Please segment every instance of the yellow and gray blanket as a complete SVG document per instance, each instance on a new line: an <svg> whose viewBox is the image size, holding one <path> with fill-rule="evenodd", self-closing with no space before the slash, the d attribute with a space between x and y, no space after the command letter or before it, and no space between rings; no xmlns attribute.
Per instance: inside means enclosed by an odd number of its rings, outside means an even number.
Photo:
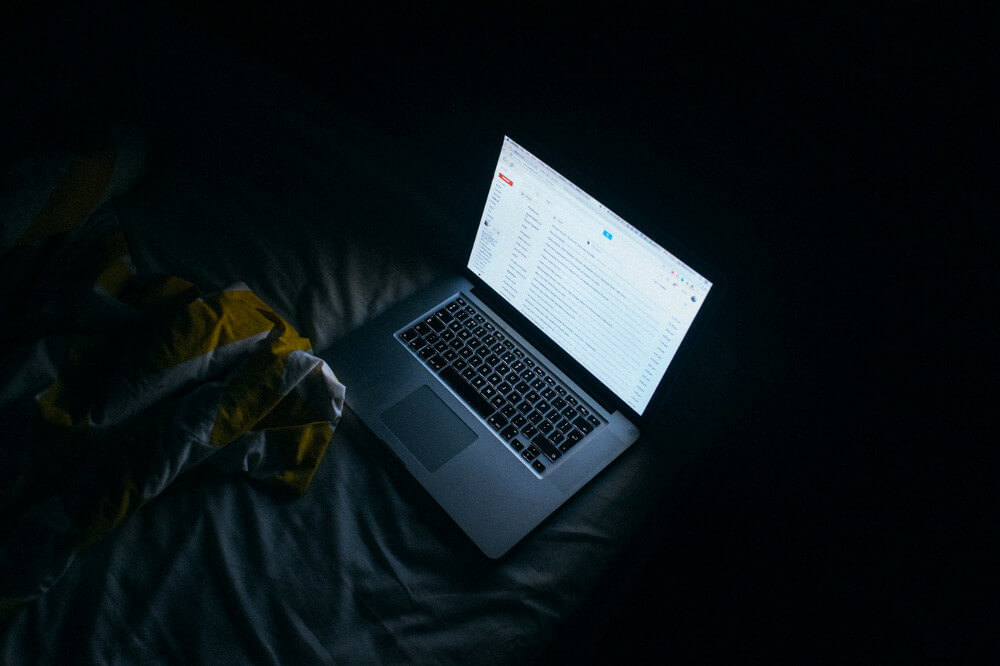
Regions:
<svg viewBox="0 0 1000 666"><path fill-rule="evenodd" d="M67 197L58 187L17 244L0 254L0 421L5 429L0 454L0 619L52 586L72 562L75 552L106 535L141 506L205 462L218 470L242 472L269 485L296 493L305 491L325 451L343 408L344 388L324 362L310 353L310 342L241 283L205 295L190 283L175 277L138 275L130 258L126 238L110 208L87 214L97 200L80 202L80 193ZM99 183L101 174L92 167L89 177ZM81 177L70 168L63 181Z"/></svg>

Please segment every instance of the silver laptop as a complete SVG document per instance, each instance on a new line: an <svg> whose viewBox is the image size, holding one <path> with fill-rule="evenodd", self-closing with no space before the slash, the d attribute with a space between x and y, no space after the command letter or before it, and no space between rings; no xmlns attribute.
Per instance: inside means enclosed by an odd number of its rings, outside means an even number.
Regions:
<svg viewBox="0 0 1000 666"><path fill-rule="evenodd" d="M465 273L439 281L405 300L324 354L347 387L347 402L487 557L501 557L638 439L667 371L712 288L712 282L610 210L509 137L504 137Z"/></svg>

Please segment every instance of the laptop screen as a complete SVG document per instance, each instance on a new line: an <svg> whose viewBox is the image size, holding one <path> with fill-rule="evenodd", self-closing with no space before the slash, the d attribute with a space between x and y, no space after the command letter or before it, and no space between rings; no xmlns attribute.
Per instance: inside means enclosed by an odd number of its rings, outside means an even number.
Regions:
<svg viewBox="0 0 1000 666"><path fill-rule="evenodd" d="M712 286L710 282L509 138L505 137L468 265L470 269L637 413L642 415Z"/></svg>

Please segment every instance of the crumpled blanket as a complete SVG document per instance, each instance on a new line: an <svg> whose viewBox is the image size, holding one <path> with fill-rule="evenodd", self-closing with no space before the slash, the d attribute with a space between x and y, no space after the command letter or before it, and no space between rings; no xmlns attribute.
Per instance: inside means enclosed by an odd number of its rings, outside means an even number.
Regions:
<svg viewBox="0 0 1000 666"><path fill-rule="evenodd" d="M137 275L129 256L127 241L112 210L104 208L82 220L9 249L0 258L0 418L4 431L0 445L0 620L50 588L70 566L76 552L104 536L179 479L196 482L199 473L241 472L267 485L293 494L304 492L320 462L343 410L344 388L324 362L310 353L310 342L241 283L207 295L177 277Z"/></svg>

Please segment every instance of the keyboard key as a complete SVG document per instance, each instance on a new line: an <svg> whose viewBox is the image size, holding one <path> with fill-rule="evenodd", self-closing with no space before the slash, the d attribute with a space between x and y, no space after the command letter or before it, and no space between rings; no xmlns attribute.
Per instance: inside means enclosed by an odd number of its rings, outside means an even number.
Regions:
<svg viewBox="0 0 1000 666"><path fill-rule="evenodd" d="M580 413L581 414L585 416L589 415L590 413L589 409L585 406L581 404L577 408Z"/></svg>
<svg viewBox="0 0 1000 666"><path fill-rule="evenodd" d="M538 428L541 433L546 434L553 430L554 426L552 422L546 419L537 424Z"/></svg>
<svg viewBox="0 0 1000 666"><path fill-rule="evenodd" d="M533 424L529 423L523 427L521 431L524 436L529 438L533 436L537 433L537 428Z"/></svg>
<svg viewBox="0 0 1000 666"><path fill-rule="evenodd" d="M540 377L545 377L547 373L546 372L541 366L534 368L535 373Z"/></svg>
<svg viewBox="0 0 1000 666"><path fill-rule="evenodd" d="M422 348L418 353L419 356L425 360L436 354L436 352L433 347L428 345Z"/></svg>
<svg viewBox="0 0 1000 666"><path fill-rule="evenodd" d="M503 416L509 419L517 413L516 409L512 405L508 404L501 409L500 412Z"/></svg>
<svg viewBox="0 0 1000 666"><path fill-rule="evenodd" d="M528 419L531 423L536 424L536 425L543 420L543 415L536 410L534 410L526 415Z"/></svg>
<svg viewBox="0 0 1000 666"><path fill-rule="evenodd" d="M512 424L519 428L523 427L527 423L527 419L521 414L516 414L511 420Z"/></svg>
<svg viewBox="0 0 1000 666"><path fill-rule="evenodd" d="M433 347L440 353L444 352L445 350L449 348L448 343L442 341L438 341Z"/></svg>
<svg viewBox="0 0 1000 666"><path fill-rule="evenodd" d="M498 413L496 413L489 417L488 422L493 428L499 431L508 425L508 420L504 417Z"/></svg>
<svg viewBox="0 0 1000 666"><path fill-rule="evenodd" d="M505 405L506 401L505 397L499 393L493 397L490 402L495 408L499 408Z"/></svg>
<svg viewBox="0 0 1000 666"><path fill-rule="evenodd" d="M545 414L549 411L550 407L549 403L543 399L536 402L536 409L543 414Z"/></svg>
<svg viewBox="0 0 1000 666"><path fill-rule="evenodd" d="M561 410L567 405L566 401L561 398L557 398L554 400L552 400L552 406L557 409Z"/></svg>
<svg viewBox="0 0 1000 666"><path fill-rule="evenodd" d="M463 371L467 366L466 362L460 358L459 358L453 362L452 365L457 371Z"/></svg>
<svg viewBox="0 0 1000 666"><path fill-rule="evenodd" d="M486 384L480 391L483 396L487 398L491 398L497 395L496 389L492 385Z"/></svg>
<svg viewBox="0 0 1000 666"><path fill-rule="evenodd" d="M438 355L433 355L428 361L429 366L436 371L439 370L447 365L446 360L442 356Z"/></svg>
<svg viewBox="0 0 1000 666"><path fill-rule="evenodd" d="M540 460L536 459L532 461L532 467L541 474L547 468L543 465Z"/></svg>
<svg viewBox="0 0 1000 666"><path fill-rule="evenodd" d="M529 358L525 358L524 363L530 368L534 368L535 366L536 365L534 361Z"/></svg>
<svg viewBox="0 0 1000 666"><path fill-rule="evenodd" d="M456 319L456 320L451 322L448 326L449 329L457 333L463 328L462 324L460 320Z"/></svg>
<svg viewBox="0 0 1000 666"><path fill-rule="evenodd" d="M458 339L453 339L448 343L451 348L455 350L460 349L464 347L462 340Z"/></svg>
<svg viewBox="0 0 1000 666"><path fill-rule="evenodd" d="M409 347L415 351L419 351L421 348L425 347L428 343L422 338L416 338L407 343Z"/></svg>
<svg viewBox="0 0 1000 666"><path fill-rule="evenodd" d="M507 427L503 429L500 434L503 438L507 440L511 440L517 435L518 431L516 427L512 425L508 425ZM512 440L511 444L516 450L520 450L522 445L516 440Z"/></svg>
<svg viewBox="0 0 1000 666"><path fill-rule="evenodd" d="M585 434L588 434L593 431L594 427L587 421L583 417L579 417L573 421L573 425L577 427L579 430Z"/></svg>
<svg viewBox="0 0 1000 666"><path fill-rule="evenodd" d="M415 325L414 329L422 336L432 332L432 330L426 323L422 322Z"/></svg>
<svg viewBox="0 0 1000 666"><path fill-rule="evenodd" d="M545 383L540 379L536 379L531 382L531 387L537 391L541 390L545 387Z"/></svg>
<svg viewBox="0 0 1000 666"><path fill-rule="evenodd" d="M414 329L409 329L404 331L400 336L404 342L409 342L417 337L418 337L419 333Z"/></svg>
<svg viewBox="0 0 1000 666"><path fill-rule="evenodd" d="M595 417L594 415L591 415L586 417L589 422L596 428L600 425L600 420Z"/></svg>
<svg viewBox="0 0 1000 666"><path fill-rule="evenodd" d="M456 336L455 332L451 330L446 330L441 333L441 339L447 342L451 342Z"/></svg>
<svg viewBox="0 0 1000 666"><path fill-rule="evenodd" d="M504 395L508 395L512 390L511 386L508 382L504 381L497 385L497 391Z"/></svg>
<svg viewBox="0 0 1000 666"><path fill-rule="evenodd" d="M526 394L530 391L530 387L527 383L523 381L519 381L514 387L515 390L522 394Z"/></svg>
<svg viewBox="0 0 1000 666"><path fill-rule="evenodd" d="M442 322L435 316L431 315L425 319L423 323L425 324L436 332L440 333L442 331L446 328L446 324Z"/></svg>
<svg viewBox="0 0 1000 666"><path fill-rule="evenodd" d="M495 386L503 382L503 377L499 373L493 372L486 378L490 383Z"/></svg>
<svg viewBox="0 0 1000 666"><path fill-rule="evenodd" d="M547 400L552 401L556 397L556 393L550 388L545 388L541 393L542 397Z"/></svg>
<svg viewBox="0 0 1000 666"><path fill-rule="evenodd" d="M574 444L578 442L583 439L583 434L578 431L574 429L566 434L567 440L572 442Z"/></svg>
<svg viewBox="0 0 1000 666"><path fill-rule="evenodd" d="M565 397L567 401L568 402L572 405L575 406L579 404L577 400L577 399L570 395L566 395Z"/></svg>
<svg viewBox="0 0 1000 666"><path fill-rule="evenodd" d="M523 400L518 404L516 408L523 414L525 414L533 410L534 408L531 402L527 400Z"/></svg>
<svg viewBox="0 0 1000 666"><path fill-rule="evenodd" d="M567 391L561 386L557 386L556 385L555 390L559 395L564 397L567 396Z"/></svg>
<svg viewBox="0 0 1000 666"><path fill-rule="evenodd" d="M476 372L474 368L467 368L462 372L461 376L467 380L471 380L472 378L476 376Z"/></svg>
<svg viewBox="0 0 1000 666"><path fill-rule="evenodd" d="M539 396L536 392L532 391L528 391L524 396L525 400L530 402L533 404L539 400Z"/></svg>
<svg viewBox="0 0 1000 666"><path fill-rule="evenodd" d="M572 429L572 424L568 420L564 419L560 419L556 425L556 429L560 432L565 433Z"/></svg>
<svg viewBox="0 0 1000 666"><path fill-rule="evenodd" d="M577 411L572 407L568 407L560 413L565 417L570 420L575 419L578 415Z"/></svg>
<svg viewBox="0 0 1000 666"><path fill-rule="evenodd" d="M523 445L519 440L515 438L510 441L510 443L511 447L515 449L517 451L519 451L523 449Z"/></svg>
<svg viewBox="0 0 1000 666"><path fill-rule="evenodd" d="M469 382L474 388L478 390L482 388L486 384L486 380L482 376L476 375L478 376L473 377Z"/></svg>
<svg viewBox="0 0 1000 666"><path fill-rule="evenodd" d="M462 379L461 375L450 366L446 366L441 371L438 376L474 409L481 417L485 418L493 412L493 406L489 404L488 400L484 398L475 391Z"/></svg>
<svg viewBox="0 0 1000 666"><path fill-rule="evenodd" d="M549 439L558 447L565 439L565 435L557 430L549 434Z"/></svg>
<svg viewBox="0 0 1000 666"><path fill-rule="evenodd" d="M543 435L539 435L532 440L532 445L537 447L547 457L552 461L554 461L561 457L561 452Z"/></svg>
<svg viewBox="0 0 1000 666"><path fill-rule="evenodd" d="M434 314L443 322L447 324L453 320L454 318L451 312L446 309L448 308L443 308Z"/></svg>
<svg viewBox="0 0 1000 666"><path fill-rule="evenodd" d="M531 447L524 449L521 453L522 457L529 461L533 461L538 454L531 451Z"/></svg>

